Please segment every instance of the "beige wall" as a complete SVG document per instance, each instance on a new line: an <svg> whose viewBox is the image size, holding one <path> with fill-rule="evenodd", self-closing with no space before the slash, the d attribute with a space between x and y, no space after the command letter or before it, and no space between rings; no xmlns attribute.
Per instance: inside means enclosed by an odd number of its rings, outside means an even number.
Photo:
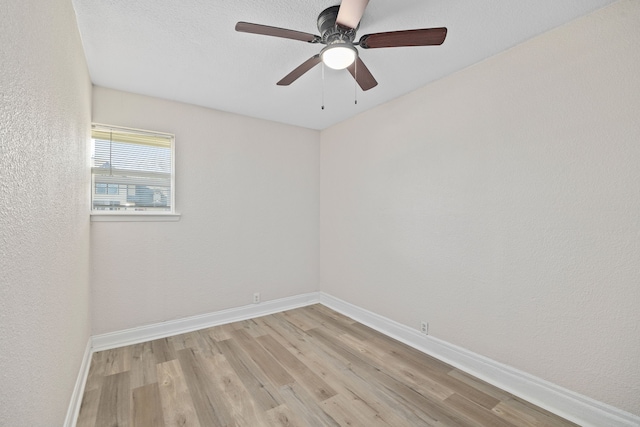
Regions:
<svg viewBox="0 0 640 427"><path fill-rule="evenodd" d="M518 46L509 51L322 132L321 137L321 290L417 329L421 320L428 321L432 335L635 414L640 414L640 334L640 78L640 1L624 1Z"/></svg>
<svg viewBox="0 0 640 427"><path fill-rule="evenodd" d="M0 374L0 426L62 426L90 333L89 302L89 229L88 156L86 148L90 123L91 87L73 9L69 0L37 1L33 0L7 1L0 5Z"/></svg>
<svg viewBox="0 0 640 427"><path fill-rule="evenodd" d="M250 304L254 292L260 292L264 301L317 290L318 281L319 149L319 132L178 103L95 87L93 102L94 122L174 133L176 137L176 206L182 216L179 222L145 222L91 223L93 307L93 332L97 334Z"/></svg>

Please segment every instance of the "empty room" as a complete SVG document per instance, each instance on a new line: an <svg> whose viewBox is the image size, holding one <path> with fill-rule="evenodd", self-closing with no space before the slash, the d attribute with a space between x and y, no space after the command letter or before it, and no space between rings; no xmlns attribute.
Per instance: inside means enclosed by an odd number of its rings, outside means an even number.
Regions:
<svg viewBox="0 0 640 427"><path fill-rule="evenodd" d="M163 426L640 426L640 0L491 1L351 0L253 2L247 1L1 0L0 17L0 426Z"/></svg>

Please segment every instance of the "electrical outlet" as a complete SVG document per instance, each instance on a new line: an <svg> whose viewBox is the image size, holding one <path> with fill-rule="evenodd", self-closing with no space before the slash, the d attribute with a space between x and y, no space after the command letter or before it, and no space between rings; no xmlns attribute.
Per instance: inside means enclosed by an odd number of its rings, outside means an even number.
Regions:
<svg viewBox="0 0 640 427"><path fill-rule="evenodd" d="M257 292L253 294L253 303L256 304L260 303L260 294L261 293Z"/></svg>
<svg viewBox="0 0 640 427"><path fill-rule="evenodd" d="M423 321L422 320L420 329L421 333L422 333L426 335L428 334L428 323L425 321Z"/></svg>

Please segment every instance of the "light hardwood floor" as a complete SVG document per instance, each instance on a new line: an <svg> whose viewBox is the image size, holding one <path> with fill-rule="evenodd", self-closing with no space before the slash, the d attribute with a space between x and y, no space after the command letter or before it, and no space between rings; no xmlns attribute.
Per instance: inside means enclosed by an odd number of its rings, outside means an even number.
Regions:
<svg viewBox="0 0 640 427"><path fill-rule="evenodd" d="M192 426L394 426L566 426L575 425L377 332L321 305L315 305L271 315L93 354L77 427L101 426Z"/></svg>

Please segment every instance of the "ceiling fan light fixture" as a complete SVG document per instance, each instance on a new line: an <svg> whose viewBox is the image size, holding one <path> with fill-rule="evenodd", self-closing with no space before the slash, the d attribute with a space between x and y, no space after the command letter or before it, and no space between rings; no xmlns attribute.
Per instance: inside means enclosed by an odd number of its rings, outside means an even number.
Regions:
<svg viewBox="0 0 640 427"><path fill-rule="evenodd" d="M236 31L289 39L302 41L313 44L322 44L327 46L305 61L278 82L277 86L288 86L314 67L321 63L333 69L347 69L357 83L363 91L370 90L378 84L374 77L360 58L356 46L365 49L418 46L433 46L440 45L444 42L447 32L447 28L430 28L374 33L361 36L359 41L355 43L356 33L360 26L361 19L370 0L341 0L339 5L329 7L320 13L317 19L317 28L321 35L316 35L288 29L239 21L236 25Z"/></svg>
<svg viewBox="0 0 640 427"><path fill-rule="evenodd" d="M339 70L347 68L354 62L358 55L356 49L352 45L344 43L340 43L327 46L321 52L321 57L324 64L333 69Z"/></svg>

